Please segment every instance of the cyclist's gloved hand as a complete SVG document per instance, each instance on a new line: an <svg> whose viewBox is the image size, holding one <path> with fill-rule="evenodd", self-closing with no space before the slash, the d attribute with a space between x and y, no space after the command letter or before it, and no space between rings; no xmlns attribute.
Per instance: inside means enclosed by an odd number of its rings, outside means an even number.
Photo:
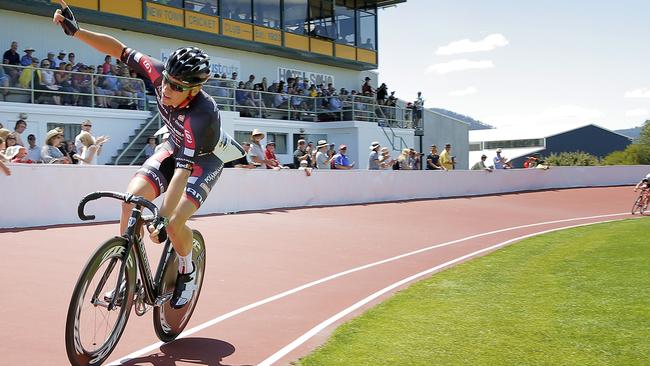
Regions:
<svg viewBox="0 0 650 366"><path fill-rule="evenodd" d="M169 222L167 218L163 217L159 217L151 223L148 228L150 235L151 240L157 243L164 243L167 239L166 227Z"/></svg>
<svg viewBox="0 0 650 366"><path fill-rule="evenodd" d="M64 31L66 35L73 36L79 30L79 26L74 15L71 10L63 0L59 0L59 1L63 9L57 9L55 13L53 21L58 24L60 24Z"/></svg>

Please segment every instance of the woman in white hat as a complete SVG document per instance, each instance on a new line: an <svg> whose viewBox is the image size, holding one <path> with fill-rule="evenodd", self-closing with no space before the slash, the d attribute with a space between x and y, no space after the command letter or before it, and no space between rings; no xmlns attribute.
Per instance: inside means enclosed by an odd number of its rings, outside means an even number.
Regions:
<svg viewBox="0 0 650 366"><path fill-rule="evenodd" d="M379 166L381 170L391 170L395 161L395 160L391 158L389 150L386 146L380 149Z"/></svg>
<svg viewBox="0 0 650 366"><path fill-rule="evenodd" d="M45 140L45 144L41 150L41 158L44 163L65 164L69 164L70 162L69 158L65 157L61 151L58 148L63 140L63 131L58 127L47 132Z"/></svg>
<svg viewBox="0 0 650 366"><path fill-rule="evenodd" d="M261 142L264 139L265 135L263 132L258 129L254 129L251 135L251 147L248 153L253 164L258 168L267 168L271 161L266 160L264 148L262 147Z"/></svg>
<svg viewBox="0 0 650 366"><path fill-rule="evenodd" d="M317 145L316 164L316 169L331 169L331 164L333 157L329 158L326 152L329 145L326 140L319 140Z"/></svg>

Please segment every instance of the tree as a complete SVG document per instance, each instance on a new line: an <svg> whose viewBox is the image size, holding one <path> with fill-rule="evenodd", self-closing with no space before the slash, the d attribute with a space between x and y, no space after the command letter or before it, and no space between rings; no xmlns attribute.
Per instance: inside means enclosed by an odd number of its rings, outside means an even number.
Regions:
<svg viewBox="0 0 650 366"><path fill-rule="evenodd" d="M608 165L645 165L650 164L650 120L645 120L638 139L635 143L630 145L623 151L616 151L610 154L603 159L603 164Z"/></svg>
<svg viewBox="0 0 650 366"><path fill-rule="evenodd" d="M638 144L650 147L650 120L646 120L644 123L640 133L640 135L637 141L637 145Z"/></svg>
<svg viewBox="0 0 650 366"><path fill-rule="evenodd" d="M574 152L563 152L559 154L552 154L544 159L547 164L555 166L596 166L601 164L598 157L592 155L585 152L579 151Z"/></svg>

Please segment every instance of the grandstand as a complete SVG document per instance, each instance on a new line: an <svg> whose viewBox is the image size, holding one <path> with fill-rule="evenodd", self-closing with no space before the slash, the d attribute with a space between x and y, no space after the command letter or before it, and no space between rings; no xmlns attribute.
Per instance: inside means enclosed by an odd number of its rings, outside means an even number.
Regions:
<svg viewBox="0 0 650 366"><path fill-rule="evenodd" d="M408 146L426 152L430 143L451 143L459 162L457 168L468 168L468 126L461 121L426 110L420 123L415 123L406 102L416 96L405 96L391 105L380 103L374 96L351 93L361 90L361 85L367 76L375 89L382 77L375 72L380 57L377 23L381 8L405 1L298 0L294 1L170 0L147 1L69 0L84 27L113 35L128 45L163 61L176 48L190 44L204 48L210 55L215 78L205 88L221 107L223 129L239 140L246 139L251 130L259 128L276 141L278 158L283 162L291 162L291 154L299 138L315 141L322 139L350 146L348 153L361 169L367 166L368 145L374 140L396 152ZM53 126L62 126L72 134L81 120L88 118L94 120L95 132L112 136L99 159L99 164L137 164L142 162L142 149L145 139L161 124L153 109L149 108L151 97L143 93L124 93L120 90L105 98L108 108L96 108L103 95L93 88L87 91L39 90L32 83L25 86L10 85L7 95L0 99L0 122L11 126L22 111L29 115L27 133L33 133L40 138ZM57 3L43 0L10 1L0 0L0 21L14 32L2 32L0 45L7 49L12 41L18 41L20 56L26 47L35 47L34 56L44 59L49 51L75 52L77 62L100 67L105 56L66 36L50 20ZM85 102L78 105L52 105L52 94L65 98L68 93ZM266 80L263 88L253 91L240 89L239 81L245 82L254 74L256 84ZM293 93L277 89L277 84L287 84L298 77L304 85ZM138 78L119 79L147 90ZM278 94L288 93L286 103L273 103ZM311 84L319 93L306 95ZM325 91L330 83L335 92Z"/></svg>

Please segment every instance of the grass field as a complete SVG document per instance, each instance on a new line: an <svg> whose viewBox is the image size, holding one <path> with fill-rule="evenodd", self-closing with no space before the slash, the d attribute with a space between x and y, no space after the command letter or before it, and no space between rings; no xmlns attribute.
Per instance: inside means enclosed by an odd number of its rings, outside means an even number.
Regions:
<svg viewBox="0 0 650 366"><path fill-rule="evenodd" d="M576 228L531 238L488 255L447 270L415 284L357 318L339 327L326 344L296 363L300 365L508 365L650 365L650 217Z"/></svg>

